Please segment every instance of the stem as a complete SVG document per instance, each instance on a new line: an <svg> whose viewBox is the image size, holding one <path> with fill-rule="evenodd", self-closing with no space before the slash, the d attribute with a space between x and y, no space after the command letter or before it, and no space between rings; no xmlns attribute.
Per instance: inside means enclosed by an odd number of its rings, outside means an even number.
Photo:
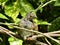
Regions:
<svg viewBox="0 0 60 45"><path fill-rule="evenodd" d="M45 36L45 38L46 42L50 45L52 45L48 40Z"/></svg>
<svg viewBox="0 0 60 45"><path fill-rule="evenodd" d="M49 4L50 3L54 1L52 0L49 1L42 5L39 5L38 8L35 9L34 12L37 12L41 6L41 8L42 8Z"/></svg>
<svg viewBox="0 0 60 45"><path fill-rule="evenodd" d="M53 38L52 37L41 32L36 31L27 29L25 28L23 28L11 25L13 27L18 29L22 29L27 31L37 33L35 34L40 34L51 39L52 40L60 44L60 41ZM3 22L3 24L4 24L4 23Z"/></svg>

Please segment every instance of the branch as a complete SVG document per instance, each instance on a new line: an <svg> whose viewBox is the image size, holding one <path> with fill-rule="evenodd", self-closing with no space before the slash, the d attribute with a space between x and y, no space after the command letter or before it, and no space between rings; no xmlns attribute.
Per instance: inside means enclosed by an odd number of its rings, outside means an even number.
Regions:
<svg viewBox="0 0 60 45"><path fill-rule="evenodd" d="M36 45L48 45L48 44L38 41L36 41Z"/></svg>
<svg viewBox="0 0 60 45"><path fill-rule="evenodd" d="M21 29L31 32L41 35L46 36L47 37L60 44L60 41L53 38L52 37L41 32L36 31L27 29L26 28L16 27L18 26L14 26L10 25L13 27L19 29Z"/></svg>
<svg viewBox="0 0 60 45"><path fill-rule="evenodd" d="M60 44L60 41L55 39L48 35L44 34L41 32L36 31L23 28L15 26L13 26L14 28L21 29L31 32L33 32L37 34L40 34L47 37Z"/></svg>
<svg viewBox="0 0 60 45"><path fill-rule="evenodd" d="M4 23L0 22L1 26L2 24L5 25L16 25L17 26L19 24L11 23Z"/></svg>
<svg viewBox="0 0 60 45"><path fill-rule="evenodd" d="M45 36L56 42L59 44L60 44L60 40L55 39L47 35Z"/></svg>
<svg viewBox="0 0 60 45"><path fill-rule="evenodd" d="M15 33L1 26L0 27L0 33L6 34L16 39L15 35L16 37L17 35Z"/></svg>
<svg viewBox="0 0 60 45"><path fill-rule="evenodd" d="M52 32L47 32L50 33L55 33L53 34L57 33L60 33L60 30Z"/></svg>
<svg viewBox="0 0 60 45"><path fill-rule="evenodd" d="M51 45L51 44L45 36L45 38L46 42L50 45Z"/></svg>
<svg viewBox="0 0 60 45"><path fill-rule="evenodd" d="M42 8L49 4L50 3L54 1L52 0L49 1L42 5L39 5L38 8L35 9L34 12L37 12L41 6L41 8Z"/></svg>
<svg viewBox="0 0 60 45"><path fill-rule="evenodd" d="M14 33L11 31L10 31L7 29L1 26L0 27L0 32L7 32L7 33L15 35L15 33Z"/></svg>

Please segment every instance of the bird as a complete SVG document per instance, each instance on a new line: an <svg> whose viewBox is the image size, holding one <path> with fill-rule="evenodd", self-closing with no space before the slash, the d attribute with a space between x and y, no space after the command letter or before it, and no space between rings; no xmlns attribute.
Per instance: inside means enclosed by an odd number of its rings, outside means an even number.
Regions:
<svg viewBox="0 0 60 45"><path fill-rule="evenodd" d="M25 17L23 17L20 21L18 25L20 26L18 27L26 28L26 29L38 31L38 26L33 20L34 18L38 18L37 17L34 13L35 12L28 12ZM27 38L28 37L30 37L35 34L32 32L28 32L24 30L19 30L18 33L25 41Z"/></svg>

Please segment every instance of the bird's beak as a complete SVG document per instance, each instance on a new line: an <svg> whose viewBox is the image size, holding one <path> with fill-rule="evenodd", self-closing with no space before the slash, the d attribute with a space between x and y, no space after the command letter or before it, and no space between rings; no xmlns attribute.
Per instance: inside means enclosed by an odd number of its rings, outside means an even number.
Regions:
<svg viewBox="0 0 60 45"><path fill-rule="evenodd" d="M36 14L34 17L35 18L37 18Z"/></svg>

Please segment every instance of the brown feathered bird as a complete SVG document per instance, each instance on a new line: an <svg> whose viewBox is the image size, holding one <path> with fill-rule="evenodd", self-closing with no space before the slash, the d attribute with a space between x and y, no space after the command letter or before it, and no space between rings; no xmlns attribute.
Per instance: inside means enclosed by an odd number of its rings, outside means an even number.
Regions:
<svg viewBox="0 0 60 45"><path fill-rule="evenodd" d="M34 30L38 31L38 25L32 20L37 17L33 12L28 12L30 13L27 13L25 17L20 20L19 25L20 27L25 28L31 30L31 29ZM25 40L28 38L26 37L29 37L33 35L34 35L34 33L25 31L26 30L20 30L19 29L18 34L22 36L21 37Z"/></svg>

